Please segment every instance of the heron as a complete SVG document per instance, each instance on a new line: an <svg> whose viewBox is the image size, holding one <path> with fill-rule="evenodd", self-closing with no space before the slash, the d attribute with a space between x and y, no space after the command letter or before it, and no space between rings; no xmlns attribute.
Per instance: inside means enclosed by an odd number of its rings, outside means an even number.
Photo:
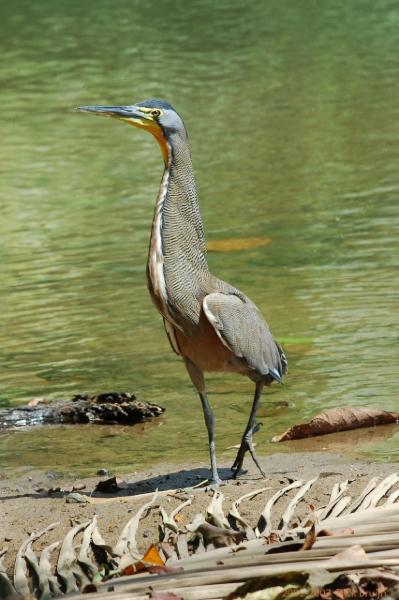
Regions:
<svg viewBox="0 0 399 600"><path fill-rule="evenodd" d="M209 269L206 256L206 244L186 127L179 113L166 101L150 99L132 105L118 106L81 106L78 111L114 118L147 131L155 137L161 149L164 162L164 169L154 209L147 264L147 278L150 295L163 320L166 333L173 351L182 357L191 380L199 395L207 430L212 478L208 480L214 488L223 483L218 473L215 449L214 416L207 396L204 372L230 372L245 375L256 385L251 410L232 469L232 475L235 479L242 470L245 454L249 453L262 476L266 476L254 450L253 435L257 430L256 415L264 386L276 382L281 383L287 370L287 359L279 343L274 339L269 327L255 304L240 290L213 275Z"/></svg>

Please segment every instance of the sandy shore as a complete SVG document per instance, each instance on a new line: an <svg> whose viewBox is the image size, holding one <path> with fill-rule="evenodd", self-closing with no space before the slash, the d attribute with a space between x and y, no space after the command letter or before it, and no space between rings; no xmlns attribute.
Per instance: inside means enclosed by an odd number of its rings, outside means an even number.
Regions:
<svg viewBox="0 0 399 600"><path fill-rule="evenodd" d="M36 471L18 478L0 480L0 548L8 548L5 559L6 569L11 570L18 548L31 532L40 530L55 522L60 524L33 545L36 553L53 541L62 540L65 534L73 525L87 521L97 514L100 530L106 541L112 544L118 537L124 525L134 513L148 498L143 499L142 494L149 494L158 488L162 493L155 506L140 523L138 538L139 546L144 552L152 542L158 540L158 529L160 521L158 506L163 505L169 514L188 494L184 492L173 498L165 492L196 485L210 474L205 466L158 465L154 470L123 477L128 486L112 494L94 492L95 486L102 477L81 479L55 478ZM234 500L252 490L267 487L267 491L241 505L242 513L249 522L255 525L266 500L276 491L296 479L309 480L317 475L318 479L298 507L299 515L307 513L310 505L317 507L326 503L335 482L349 480L348 493L353 497L358 495L373 476L383 476L398 470L399 464L383 464L355 461L350 462L342 455L323 452L308 453L276 454L260 460L268 477L264 480L251 468L236 481L229 479L221 489L225 498L226 511ZM212 493L201 490L187 492L194 495L192 504L181 512L181 521L189 523L196 513L204 510L209 503ZM80 488L79 493L90 497L93 503L67 503L67 495L75 483ZM282 498L277 504L276 519L281 515L288 502L287 498ZM222 478L229 478L230 470L223 466L220 471ZM60 492L48 493L49 488L61 488Z"/></svg>

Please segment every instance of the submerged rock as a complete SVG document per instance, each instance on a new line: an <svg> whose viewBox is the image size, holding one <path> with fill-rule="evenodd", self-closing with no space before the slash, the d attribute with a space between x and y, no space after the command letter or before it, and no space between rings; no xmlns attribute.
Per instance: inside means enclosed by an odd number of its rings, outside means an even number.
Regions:
<svg viewBox="0 0 399 600"><path fill-rule="evenodd" d="M92 396L79 394L68 400L56 400L49 403L45 400L25 406L0 410L0 429L21 426L31 426L35 425L68 423L119 424L131 425L143 422L162 415L165 409L158 405L153 403L137 400L135 395L127 392L110 392Z"/></svg>

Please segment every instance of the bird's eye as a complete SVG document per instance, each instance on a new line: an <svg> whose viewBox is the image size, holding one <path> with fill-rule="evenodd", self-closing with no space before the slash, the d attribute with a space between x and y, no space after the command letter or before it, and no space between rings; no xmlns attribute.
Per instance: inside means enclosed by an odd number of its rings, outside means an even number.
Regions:
<svg viewBox="0 0 399 600"><path fill-rule="evenodd" d="M160 116L161 112L160 110L156 109L151 112L152 117L156 118Z"/></svg>

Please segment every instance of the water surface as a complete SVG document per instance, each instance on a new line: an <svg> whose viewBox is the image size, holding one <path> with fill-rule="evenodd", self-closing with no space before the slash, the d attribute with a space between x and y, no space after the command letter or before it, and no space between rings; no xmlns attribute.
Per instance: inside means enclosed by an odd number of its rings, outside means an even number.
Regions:
<svg viewBox="0 0 399 600"><path fill-rule="evenodd" d="M255 249L208 254L212 270L247 293L259 306L288 353L290 370L285 387L273 386L259 414L265 426L257 437L258 453L274 452L270 437L328 407L352 405L398 408L399 104L399 8L395 2L293 1L234 0L148 3L129 0L85 2L41 0L35 3L22 0L15 6L4 2L0 7L2 68L0 90L2 133L0 184L1 289L0 405L19 404L37 396L67 397L75 393L125 389L167 407L160 426L126 429L56 427L0 436L0 464L6 472L33 466L85 473L104 465L121 471L149 466L159 461L207 460L207 444L200 406L180 360L170 351L160 319L150 301L146 287L145 266L152 209L163 167L158 147L148 135L118 123L73 113L74 105L129 103L149 97L167 98L184 117L189 132L207 238L272 237L272 243ZM238 442L251 405L252 383L235 376L209 376L209 396L216 413L218 453L225 460L233 459L234 451L224 449ZM353 450L379 460L398 460L397 435L393 429L387 438L360 437ZM340 448L340 442L318 441L317 445Z"/></svg>

